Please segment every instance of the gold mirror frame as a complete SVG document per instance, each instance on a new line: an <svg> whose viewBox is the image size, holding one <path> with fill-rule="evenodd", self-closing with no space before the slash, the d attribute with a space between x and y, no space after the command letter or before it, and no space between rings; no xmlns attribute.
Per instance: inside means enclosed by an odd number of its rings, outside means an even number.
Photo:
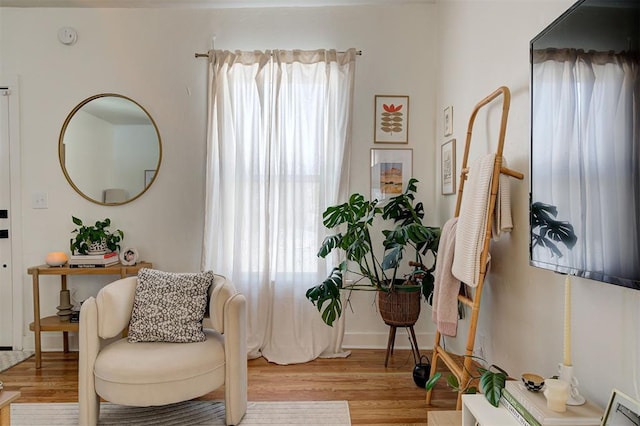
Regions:
<svg viewBox="0 0 640 426"><path fill-rule="evenodd" d="M63 124L60 134L58 144L60 165L66 179L73 189L80 195L87 200L100 205L109 206L123 205L132 202L141 196L151 187L155 180L160 169L162 158L162 144L160 135L157 125L151 116L145 108L137 102L130 98L119 94L111 93L104 93L92 96L79 103L68 115ZM140 109L148 119L152 125L157 139L157 162L154 169L143 169L140 178L143 183L142 190L131 195L125 201L111 202L97 199L88 194L80 188L84 184L81 182L75 182L69 173L66 163L67 156L65 140L65 135L74 116L84 107L91 102L103 98L116 98L129 102L134 106ZM95 158L100 158L101 153L97 153Z"/></svg>

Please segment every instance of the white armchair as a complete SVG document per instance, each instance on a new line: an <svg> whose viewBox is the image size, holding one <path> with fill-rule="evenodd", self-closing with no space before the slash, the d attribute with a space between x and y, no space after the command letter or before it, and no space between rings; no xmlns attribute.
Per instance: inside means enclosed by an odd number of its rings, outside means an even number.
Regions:
<svg viewBox="0 0 640 426"><path fill-rule="evenodd" d="M237 425L246 412L247 401L246 299L237 292L232 283L216 274L209 299L209 311L213 314L205 320L205 341L193 343L130 342L122 337L128 326L133 308L137 277L124 278L107 285L95 296L84 301L81 308L79 339L79 397L80 425L97 425L101 398L114 403L132 406L157 406L189 400L206 394L224 385L225 393L226 425Z"/></svg>

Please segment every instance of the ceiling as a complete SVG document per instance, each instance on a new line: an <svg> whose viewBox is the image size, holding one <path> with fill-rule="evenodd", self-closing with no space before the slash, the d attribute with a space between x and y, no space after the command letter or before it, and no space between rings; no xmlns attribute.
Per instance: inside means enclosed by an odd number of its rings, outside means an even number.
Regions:
<svg viewBox="0 0 640 426"><path fill-rule="evenodd" d="M0 7L68 7L91 8L143 8L172 7L195 8L219 8L282 7L311 7L334 6L398 4L421 4L434 3L442 0L0 0Z"/></svg>

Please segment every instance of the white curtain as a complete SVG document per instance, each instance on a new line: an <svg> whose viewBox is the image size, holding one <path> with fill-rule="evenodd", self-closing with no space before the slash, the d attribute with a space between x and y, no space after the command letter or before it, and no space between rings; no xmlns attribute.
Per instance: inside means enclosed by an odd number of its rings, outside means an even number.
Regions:
<svg viewBox="0 0 640 426"><path fill-rule="evenodd" d="M537 114L533 119L532 137L533 185L532 190L538 201L557 206L558 220L569 221L573 226L578 239L575 247L557 261L565 265L575 265L580 269L615 277L637 277L639 273L639 219L635 216L639 206L640 160L638 150L638 61L632 55L551 49L534 52L532 109ZM537 248L536 259L542 260L551 253L543 248ZM552 184L558 181L568 182L568 186Z"/></svg>
<svg viewBox="0 0 640 426"><path fill-rule="evenodd" d="M347 196L355 61L355 49L340 53L333 50L244 52L210 51L207 172L205 231L203 245L203 267L229 277L248 300L248 344L251 358L263 356L269 361L281 364L306 362L318 357L347 356L341 347L344 330L343 320L329 327L324 324L318 311L305 297L306 290L324 279L331 267L316 255L324 236L321 213L330 205L335 204Z"/></svg>

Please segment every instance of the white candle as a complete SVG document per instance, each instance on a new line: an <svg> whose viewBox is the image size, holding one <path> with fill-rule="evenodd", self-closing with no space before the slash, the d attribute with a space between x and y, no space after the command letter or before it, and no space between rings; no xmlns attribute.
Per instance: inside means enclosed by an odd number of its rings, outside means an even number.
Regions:
<svg viewBox="0 0 640 426"><path fill-rule="evenodd" d="M563 364L567 366L572 366L571 359L571 285L569 275L566 276L565 283L565 299L564 322L564 353Z"/></svg>

